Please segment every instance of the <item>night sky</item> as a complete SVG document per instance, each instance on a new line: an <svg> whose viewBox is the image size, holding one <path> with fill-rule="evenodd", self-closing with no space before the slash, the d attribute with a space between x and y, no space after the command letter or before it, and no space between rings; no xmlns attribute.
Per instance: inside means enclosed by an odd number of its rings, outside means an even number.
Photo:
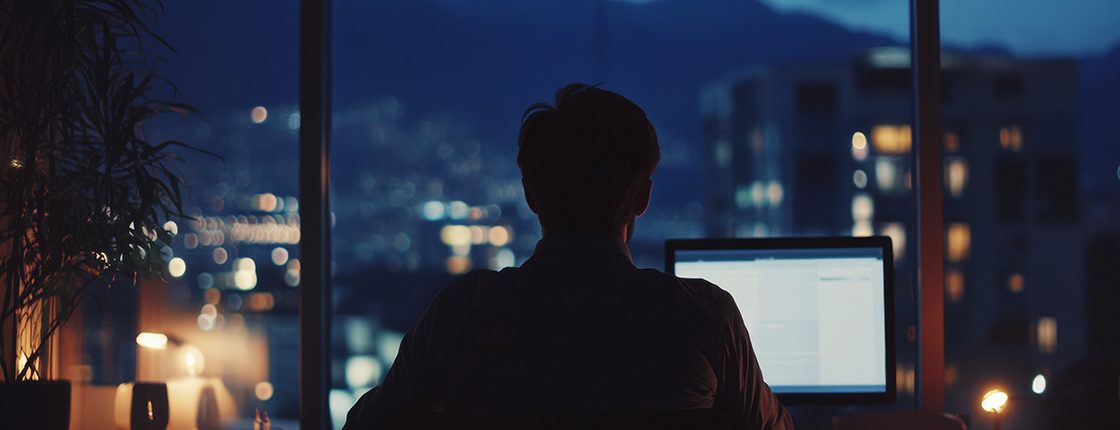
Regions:
<svg viewBox="0 0 1120 430"><path fill-rule="evenodd" d="M529 103L546 100L556 88L570 81L599 82L630 97L646 109L661 133L667 155L665 175L673 174L672 159L688 164L700 142L699 91L705 86L751 64L849 56L873 46L907 44L907 2L898 0L765 0L753 1L609 0L604 45L597 45L594 0L514 2L440 0L359 2L342 0L334 2L334 103L336 111L359 108L383 97L398 97L410 118L449 116L470 125L489 150L511 151L520 113ZM164 64L165 74L178 84L186 101L200 107L205 118L247 114L253 106L295 105L297 99L298 5L297 0L225 2L170 2L155 27L182 53ZM1120 44L1120 7L1100 7L1103 0L1019 0L987 1L943 0L943 32L947 48L1004 51L1015 55L1096 57ZM1082 165L1090 169L1083 177L1083 186L1116 185L1115 142L1097 136L1108 128L1090 122L1111 116L1096 112L1082 126ZM660 190L672 198L699 184L698 177L688 175L670 180L677 188ZM1109 74L1091 70L1086 75L1109 84ZM606 64L596 63L595 53L600 47L606 54ZM335 144L359 144L339 135Z"/></svg>

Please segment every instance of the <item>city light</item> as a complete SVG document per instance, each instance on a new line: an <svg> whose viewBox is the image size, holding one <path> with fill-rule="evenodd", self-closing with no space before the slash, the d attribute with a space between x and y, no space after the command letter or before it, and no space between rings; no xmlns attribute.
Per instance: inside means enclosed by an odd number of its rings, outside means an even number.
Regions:
<svg viewBox="0 0 1120 430"><path fill-rule="evenodd" d="M995 414L1000 413L1007 405L1009 398L1007 393L999 389L993 389L983 394L981 402L981 407L984 411Z"/></svg>
<svg viewBox="0 0 1120 430"><path fill-rule="evenodd" d="M1047 353L1052 353L1056 351L1057 335L1057 323L1055 318L1051 317L1041 317L1036 324L1036 332L1037 344L1040 352Z"/></svg>
<svg viewBox="0 0 1120 430"><path fill-rule="evenodd" d="M784 195L784 191L782 185L777 181L771 181L767 187L767 197L769 202L771 206L779 206L783 199Z"/></svg>
<svg viewBox="0 0 1120 430"><path fill-rule="evenodd" d="M428 201L421 207L421 216L428 221L435 221L443 218L446 212L445 206L441 202L435 201Z"/></svg>
<svg viewBox="0 0 1120 430"><path fill-rule="evenodd" d="M267 120L268 114L267 109L262 106L255 106L251 111L251 120L254 124L258 124L262 123Z"/></svg>
<svg viewBox="0 0 1120 430"><path fill-rule="evenodd" d="M1031 384L1032 390L1035 394L1043 394L1047 387L1047 382L1045 376L1041 374L1037 374L1033 379Z"/></svg>
<svg viewBox="0 0 1120 430"><path fill-rule="evenodd" d="M857 169L853 174L853 183L858 189L863 189L867 186L868 182L868 177L865 171L861 169Z"/></svg>
<svg viewBox="0 0 1120 430"><path fill-rule="evenodd" d="M271 261L274 265L279 266L286 264L289 259L289 253L285 248L281 247L276 247L271 251L270 256Z"/></svg>
<svg viewBox="0 0 1120 430"><path fill-rule="evenodd" d="M953 153L960 151L960 139L958 134L954 132L947 132L944 137L944 147L946 152Z"/></svg>
<svg viewBox="0 0 1120 430"><path fill-rule="evenodd" d="M497 270L507 267L511 267L515 265L515 255L512 250L505 248L501 248L496 254L492 265L492 269Z"/></svg>
<svg viewBox="0 0 1120 430"><path fill-rule="evenodd" d="M858 150L864 150L867 146L867 138L865 134L861 132L855 132L852 136L851 140L852 148Z"/></svg>
<svg viewBox="0 0 1120 430"><path fill-rule="evenodd" d="M225 263L228 259L228 253L225 249L221 247L216 247L212 252L212 258L215 263L221 265Z"/></svg>
<svg viewBox="0 0 1120 430"><path fill-rule="evenodd" d="M872 128L871 135L871 143L876 152L882 154L893 154L898 155L910 153L912 142L911 126L907 125L877 125Z"/></svg>
<svg viewBox="0 0 1120 430"><path fill-rule="evenodd" d="M354 356L346 360L345 369L345 379L348 386L354 389L368 387L376 383L380 378L382 370L382 365L375 357L367 356Z"/></svg>
<svg viewBox="0 0 1120 430"><path fill-rule="evenodd" d="M289 115L287 121L288 128L291 130L299 130L301 123L301 116L299 112L295 112L290 114Z"/></svg>
<svg viewBox="0 0 1120 430"><path fill-rule="evenodd" d="M173 257L168 263L168 273L173 277L178 278L184 275L186 271L186 264L184 259L177 257Z"/></svg>
<svg viewBox="0 0 1120 430"><path fill-rule="evenodd" d="M169 220L163 224L163 230L167 232L170 236L176 236L178 233L178 228L177 224L173 221Z"/></svg>
<svg viewBox="0 0 1120 430"><path fill-rule="evenodd" d="M470 210L470 206L464 202L460 201L452 201L448 206L448 216L452 219L459 220L467 218L469 215Z"/></svg>
<svg viewBox="0 0 1120 430"><path fill-rule="evenodd" d="M906 227L901 223L885 223L881 228L880 233L891 238L895 260L900 260L905 257L904 253L906 248Z"/></svg>
<svg viewBox="0 0 1120 430"><path fill-rule="evenodd" d="M196 322L200 329L204 331L210 331L214 329L216 325L216 317L211 315L205 314L199 314L196 319Z"/></svg>
<svg viewBox="0 0 1120 430"><path fill-rule="evenodd" d="M204 294L204 299L207 303L215 305L220 302L221 298L221 292L216 289L208 289Z"/></svg>
<svg viewBox="0 0 1120 430"><path fill-rule="evenodd" d="M274 387L269 381L263 381L256 384L254 388L254 393L257 399L261 401L265 401L270 400L274 393Z"/></svg>
<svg viewBox="0 0 1120 430"><path fill-rule="evenodd" d="M971 238L971 233L969 225L964 223L953 223L948 226L946 235L947 241L946 256L950 262L960 262L968 258L970 252Z"/></svg>
<svg viewBox="0 0 1120 430"><path fill-rule="evenodd" d="M964 159L956 158L948 161L945 170L945 179L950 195L954 197L961 197L967 185L969 170L967 162Z"/></svg>
<svg viewBox="0 0 1120 430"><path fill-rule="evenodd" d="M889 191L894 191L900 189L901 182L899 178L898 168L892 159L884 157L875 161L875 176L877 185L880 190Z"/></svg>
<svg viewBox="0 0 1120 430"><path fill-rule="evenodd" d="M488 238L491 245L498 247L502 247L509 243L510 239L510 234L507 228L500 226L491 227L488 233Z"/></svg>
<svg viewBox="0 0 1120 430"><path fill-rule="evenodd" d="M168 341L167 336L161 333L141 332L136 336L136 342L139 346L151 349L166 349Z"/></svg>
<svg viewBox="0 0 1120 430"><path fill-rule="evenodd" d="M1019 126L1009 126L1007 127L1002 127L999 131L999 142L1002 149L1011 152L1020 152L1023 144L1022 137L1022 132Z"/></svg>
<svg viewBox="0 0 1120 430"><path fill-rule="evenodd" d="M471 262L468 257L460 255L456 255L448 258L446 262L446 269L449 274L460 274L465 273L471 269Z"/></svg>
<svg viewBox="0 0 1120 430"><path fill-rule="evenodd" d="M440 237L444 244L449 246L464 245L469 245L471 242L471 231L467 226L457 225L444 226L441 232Z"/></svg>
<svg viewBox="0 0 1120 430"><path fill-rule="evenodd" d="M951 302L958 302L963 298L965 281L963 273L959 270L955 269L951 269L945 273L946 292Z"/></svg>
<svg viewBox="0 0 1120 430"><path fill-rule="evenodd" d="M765 188L764 184L760 181L754 181L751 186L750 193L752 204L758 206L762 206L765 193Z"/></svg>
<svg viewBox="0 0 1120 430"><path fill-rule="evenodd" d="M240 258L235 260L234 285L237 288L241 290L249 290L255 288L257 281L257 276L255 271L256 267L255 262L250 258Z"/></svg>
<svg viewBox="0 0 1120 430"><path fill-rule="evenodd" d="M871 197L866 194L858 194L853 197L851 204L851 214L854 221L858 222L871 220L874 214L874 203Z"/></svg>
<svg viewBox="0 0 1120 430"><path fill-rule="evenodd" d="M256 196L256 209L266 212L271 212L277 209L278 202L278 198L274 194L268 193L264 193Z"/></svg>
<svg viewBox="0 0 1120 430"><path fill-rule="evenodd" d="M1025 286L1025 280L1024 276L1020 273L1014 273L1008 277L1008 287L1009 291L1015 293L1019 293L1023 291Z"/></svg>

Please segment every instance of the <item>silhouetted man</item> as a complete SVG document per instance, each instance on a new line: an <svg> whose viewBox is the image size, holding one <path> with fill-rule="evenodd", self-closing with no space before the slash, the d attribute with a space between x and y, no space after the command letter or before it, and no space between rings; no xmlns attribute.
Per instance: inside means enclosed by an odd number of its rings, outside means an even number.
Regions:
<svg viewBox="0 0 1120 430"><path fill-rule="evenodd" d="M348 414L346 429L407 426L419 415L435 413L482 414L591 414L712 408L724 414L736 429L792 429L792 419L764 382L739 309L727 292L704 280L682 279L651 269L637 269L632 263L627 243L634 233L634 221L649 206L652 174L661 156L655 130L642 109L619 94L583 84L571 84L558 91L554 106L536 103L523 116L519 140L518 162L528 205L539 217L542 235L533 254L521 267L470 272L439 293L419 321L404 338L397 357L382 385L363 396Z"/></svg>

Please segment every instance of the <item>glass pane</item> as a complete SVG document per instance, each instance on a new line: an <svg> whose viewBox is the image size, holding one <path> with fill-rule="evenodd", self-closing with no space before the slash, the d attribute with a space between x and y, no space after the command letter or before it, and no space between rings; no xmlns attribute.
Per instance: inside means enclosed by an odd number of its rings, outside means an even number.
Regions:
<svg viewBox="0 0 1120 430"><path fill-rule="evenodd" d="M540 235L537 219L524 202L516 158L519 116L532 102L551 101L554 92L571 81L598 82L643 106L658 130L663 158L655 174L651 209L639 219L631 246L636 266L664 269L664 240L671 238L854 235L889 235L895 240L898 409L914 407L915 295L913 289L913 200L911 168L908 8L905 2L861 2L859 6L787 1L696 3L667 1L494 2L335 2L332 190L335 322L331 411L338 428L356 398L378 383L395 359L399 342L439 290L464 271L519 265L530 256ZM800 424L824 426L840 408L794 408Z"/></svg>
<svg viewBox="0 0 1120 430"><path fill-rule="evenodd" d="M300 226L298 212L298 1L171 2L150 21L153 31L167 40L176 53L149 42L159 58L150 60L159 77L174 85L177 92L167 87L152 96L193 104L198 112L185 115L168 114L144 125L143 133L151 141L178 140L202 150L173 149L183 160L172 164L184 176L184 211L191 217L169 221L166 227L177 233L169 246L161 251L167 268L162 275L143 278L135 286L123 281L92 292L67 343L62 370L75 384L73 428L128 428L131 398L141 391L133 382L158 382L167 384L171 428L192 428L218 424L226 428L252 428L258 414L275 428L298 428L298 299Z"/></svg>
<svg viewBox="0 0 1120 430"><path fill-rule="evenodd" d="M1000 415L1004 428L1113 428L1118 426L1118 363L1116 306L1120 306L1116 285L1117 228L1120 217L1120 150L1112 125L1120 110L1114 102L1120 94L1120 29L1114 25L1120 17L1120 4L1112 2L968 1L942 0L942 14L946 252L946 377L949 410L973 414L974 428L991 428L995 416L982 408L981 399L992 388L1010 393L1010 401Z"/></svg>

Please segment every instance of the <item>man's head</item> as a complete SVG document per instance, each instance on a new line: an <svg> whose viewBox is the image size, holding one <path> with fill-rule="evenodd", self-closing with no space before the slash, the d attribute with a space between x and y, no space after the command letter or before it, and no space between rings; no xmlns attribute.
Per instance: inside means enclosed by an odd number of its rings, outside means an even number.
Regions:
<svg viewBox="0 0 1120 430"><path fill-rule="evenodd" d="M626 225L632 226L634 218L642 213L648 205L652 174L660 159L660 151L655 130L642 109L621 95L589 85L574 83L557 91L554 105L540 103L529 107L523 116L519 139L518 161L529 206L540 216L542 227L551 230L614 230Z"/></svg>

